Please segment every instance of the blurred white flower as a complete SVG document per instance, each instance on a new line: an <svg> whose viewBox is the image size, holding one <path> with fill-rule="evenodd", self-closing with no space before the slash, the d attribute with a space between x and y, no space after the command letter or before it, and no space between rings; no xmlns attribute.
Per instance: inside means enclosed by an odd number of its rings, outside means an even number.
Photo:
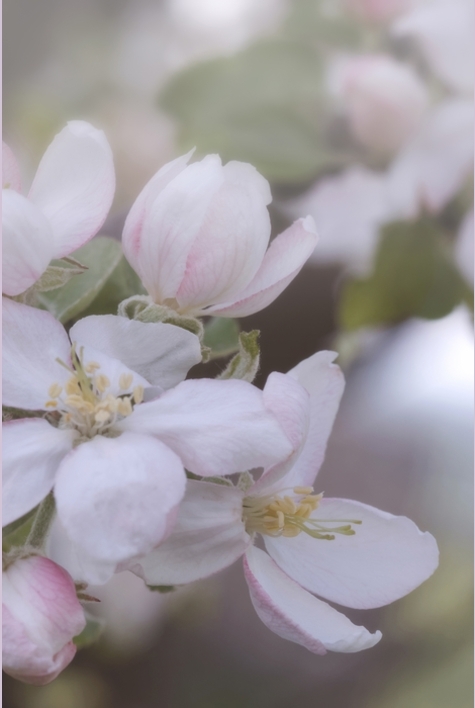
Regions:
<svg viewBox="0 0 475 708"><path fill-rule="evenodd" d="M427 107L427 92L424 84L410 66L383 54L360 54L358 55L335 58L328 71L328 83L330 91L341 103L343 111L348 118L351 131L356 139L373 151L384 154L391 154L401 147L414 133L421 123Z"/></svg>
<svg viewBox="0 0 475 708"><path fill-rule="evenodd" d="M71 661L77 651L72 639L84 629L86 622L83 609L77 599L75 586L72 579L65 570L47 558L31 555L11 562L2 573L2 668L6 673L23 682L39 685L49 684Z"/></svg>

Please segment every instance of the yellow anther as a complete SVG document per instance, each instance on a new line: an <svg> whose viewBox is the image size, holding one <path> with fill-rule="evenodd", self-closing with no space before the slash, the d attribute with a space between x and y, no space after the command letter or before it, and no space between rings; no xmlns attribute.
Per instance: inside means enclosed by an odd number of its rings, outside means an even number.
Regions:
<svg viewBox="0 0 475 708"><path fill-rule="evenodd" d="M285 516L283 512L281 511L277 511L277 515L278 527L282 529L283 527L284 529L285 521Z"/></svg>
<svg viewBox="0 0 475 708"><path fill-rule="evenodd" d="M294 537L298 535L301 531L301 529L295 526L285 526L285 527L282 532L283 537Z"/></svg>
<svg viewBox="0 0 475 708"><path fill-rule="evenodd" d="M144 394L144 388L141 386L136 386L133 391L133 397L136 404L140 404L143 400Z"/></svg>
<svg viewBox="0 0 475 708"><path fill-rule="evenodd" d="M49 387L48 392L48 394L52 400L58 398L62 391L62 385L61 387L58 383L54 383Z"/></svg>
<svg viewBox="0 0 475 708"><path fill-rule="evenodd" d="M45 403L45 408L53 408L57 407L58 403L58 401L56 400L50 400Z"/></svg>
<svg viewBox="0 0 475 708"><path fill-rule="evenodd" d="M96 388L99 392L103 393L106 389L110 387L110 381L107 376L103 374L99 374L99 375L95 377L94 382Z"/></svg>
<svg viewBox="0 0 475 708"><path fill-rule="evenodd" d="M100 369L100 365L98 362L92 361L85 366L85 371L88 373L92 374L99 369Z"/></svg>
<svg viewBox="0 0 475 708"><path fill-rule="evenodd" d="M128 374L122 373L119 379L119 385L122 390L126 390L129 389L132 383L133 379L133 375L129 373Z"/></svg>
<svg viewBox="0 0 475 708"><path fill-rule="evenodd" d="M125 399L120 399L118 405L118 411L121 415L126 416L130 415L132 412L132 405L130 399L131 398L123 398Z"/></svg>
<svg viewBox="0 0 475 708"><path fill-rule="evenodd" d="M80 394L80 390L79 383L76 377L72 376L67 382L65 386L65 390L68 395Z"/></svg>
<svg viewBox="0 0 475 708"><path fill-rule="evenodd" d="M297 511L297 507L294 501L288 496L284 496L282 507L286 514L290 515L294 515Z"/></svg>
<svg viewBox="0 0 475 708"><path fill-rule="evenodd" d="M97 423L103 423L107 422L110 418L110 412L106 410L103 409L96 412L94 418Z"/></svg>
<svg viewBox="0 0 475 708"><path fill-rule="evenodd" d="M302 487L296 486L293 490L296 495L311 495L313 491L313 487Z"/></svg>

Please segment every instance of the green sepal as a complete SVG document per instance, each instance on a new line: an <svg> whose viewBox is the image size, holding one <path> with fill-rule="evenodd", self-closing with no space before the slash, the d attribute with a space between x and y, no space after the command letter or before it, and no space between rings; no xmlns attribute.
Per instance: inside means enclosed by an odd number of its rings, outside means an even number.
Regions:
<svg viewBox="0 0 475 708"><path fill-rule="evenodd" d="M231 360L225 369L217 378L222 380L231 379L240 379L252 383L257 373L259 367L260 351L258 340L260 334L260 330L254 330L248 333L242 332L239 336L239 351Z"/></svg>
<svg viewBox="0 0 475 708"><path fill-rule="evenodd" d="M191 316L179 314L172 308L154 303L149 296L136 295L126 299L119 304L118 311L118 315L131 319L147 323L155 323L159 322L168 324L172 324L191 332L199 337L200 341L203 339L204 329L201 321Z"/></svg>
<svg viewBox="0 0 475 708"><path fill-rule="evenodd" d="M39 505L18 519L3 527L2 532L2 548L7 553L10 549L24 546L30 533L31 529L39 507Z"/></svg>
<svg viewBox="0 0 475 708"><path fill-rule="evenodd" d="M209 360L228 356L235 353L239 350L239 327L237 322L231 318L225 318L215 317L205 324L204 331L203 344L210 348L210 353Z"/></svg>
<svg viewBox="0 0 475 708"><path fill-rule="evenodd" d="M94 616L85 610L84 611L86 619L86 626L80 634L73 638L73 641L77 648L81 649L90 646L99 640L105 628L105 621L101 618Z"/></svg>

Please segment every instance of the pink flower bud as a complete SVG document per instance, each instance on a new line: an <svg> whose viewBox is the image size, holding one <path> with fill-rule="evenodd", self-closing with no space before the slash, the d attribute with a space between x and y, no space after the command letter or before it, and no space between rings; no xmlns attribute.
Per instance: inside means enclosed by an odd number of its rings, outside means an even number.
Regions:
<svg viewBox="0 0 475 708"><path fill-rule="evenodd" d="M53 680L72 660L77 650L71 639L83 630L86 622L83 609L78 601L73 580L65 570L50 560L39 555L15 560L3 573L2 627L3 643L3 670L14 678L30 684L43 685Z"/></svg>
<svg viewBox="0 0 475 708"><path fill-rule="evenodd" d="M353 13L365 21L372 23L383 23L388 22L411 8L415 4L415 0L345 0L345 4L349 12Z"/></svg>
<svg viewBox="0 0 475 708"><path fill-rule="evenodd" d="M379 153L388 154L395 152L412 136L421 123L427 106L427 93L424 85L411 68L385 55L362 55L337 59L329 71L329 89L341 103L350 123L350 129L357 140L368 148Z"/></svg>

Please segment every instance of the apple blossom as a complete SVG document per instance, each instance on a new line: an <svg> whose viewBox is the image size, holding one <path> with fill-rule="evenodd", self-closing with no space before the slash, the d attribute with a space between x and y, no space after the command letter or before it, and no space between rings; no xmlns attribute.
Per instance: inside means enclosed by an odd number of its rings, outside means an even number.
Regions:
<svg viewBox="0 0 475 708"><path fill-rule="evenodd" d="M328 77L329 89L342 104L343 111L347 114L351 131L356 139L370 149L383 154L393 153L411 137L422 121L427 105L427 95L425 87L411 67L383 54L362 54L336 58L330 66Z"/></svg>
<svg viewBox="0 0 475 708"><path fill-rule="evenodd" d="M2 205L3 249L3 293L12 296L19 295L35 283L45 270L52 259L61 258L74 251L94 236L102 225L111 205L115 188L115 179L112 152L104 134L85 121L70 121L54 139L43 156L27 198L20 193L21 185L19 169L11 150L3 143L3 182Z"/></svg>
<svg viewBox="0 0 475 708"><path fill-rule="evenodd" d="M36 555L28 555L7 563L2 576L2 636L3 670L16 679L36 685L43 685L53 680L73 659L77 649L71 639L81 633L86 623L84 612L77 598L74 583L66 571L49 559Z"/></svg>
<svg viewBox="0 0 475 708"><path fill-rule="evenodd" d="M162 167L141 192L128 215L123 232L123 246L125 255L140 277L153 302L173 308L182 314L240 317L259 311L271 303L297 274L315 247L316 235L312 218L300 219L273 241L268 249L271 228L267 206L271 200L269 184L250 164L233 161L223 166L218 155L209 155L199 162L187 166L191 152Z"/></svg>
<svg viewBox="0 0 475 708"><path fill-rule="evenodd" d="M3 524L7 524L33 509L53 488L59 521L84 558L84 580L104 583L120 562L150 551L168 534L185 489L185 469L200 475L232 474L246 467L265 466L289 456L294 448L260 390L241 380L189 380L176 384L201 357L199 338L183 329L160 323L142 323L111 315L87 317L75 324L68 334L50 314L4 298L3 347L3 401L7 406L48 412L47 417L32 417L8 422L3 425Z"/></svg>
<svg viewBox="0 0 475 708"><path fill-rule="evenodd" d="M163 544L147 556L128 565L150 585L181 584L204 577L225 567L244 554L244 570L255 609L265 624L276 633L321 655L328 651L353 652L373 646L381 637L353 624L339 612L312 594L347 607L366 609L385 605L407 594L431 575L438 563L437 545L431 534L423 533L407 518L394 516L359 502L342 499L327 499L313 492L312 486L320 466L344 385L340 369L332 363L336 355L331 352L320 352L301 363L286 375L274 373L269 378L263 393L296 447L293 457L266 470L257 482L230 487L202 481L189 483L173 532ZM268 554L253 545L256 535L262 536Z"/></svg>

